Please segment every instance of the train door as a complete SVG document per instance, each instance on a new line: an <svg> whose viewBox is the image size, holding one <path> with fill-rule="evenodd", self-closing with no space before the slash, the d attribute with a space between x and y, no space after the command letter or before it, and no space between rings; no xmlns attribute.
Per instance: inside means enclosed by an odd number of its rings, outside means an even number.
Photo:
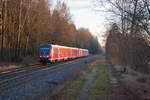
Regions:
<svg viewBox="0 0 150 100"><path fill-rule="evenodd" d="M58 48L56 46L54 49L54 59L58 59Z"/></svg>

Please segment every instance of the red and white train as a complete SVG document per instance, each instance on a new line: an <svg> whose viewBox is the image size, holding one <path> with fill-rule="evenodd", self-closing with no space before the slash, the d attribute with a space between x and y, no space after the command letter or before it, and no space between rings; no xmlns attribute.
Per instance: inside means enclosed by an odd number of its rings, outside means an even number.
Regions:
<svg viewBox="0 0 150 100"><path fill-rule="evenodd" d="M83 49L70 47L57 45L49 44L41 44L38 49L38 57L42 63L51 62L55 62L61 60L73 59L75 58L87 56L89 55L89 51L87 49Z"/></svg>

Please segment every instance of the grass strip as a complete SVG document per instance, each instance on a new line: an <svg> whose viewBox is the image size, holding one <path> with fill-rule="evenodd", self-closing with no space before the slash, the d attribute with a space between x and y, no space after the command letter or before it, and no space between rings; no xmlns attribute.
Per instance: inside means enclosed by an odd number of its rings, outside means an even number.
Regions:
<svg viewBox="0 0 150 100"><path fill-rule="evenodd" d="M110 86L109 75L108 69L106 64L106 60L104 56L101 60L101 65L99 69L97 71L94 77L94 81L91 87L88 92L88 100L110 100L109 91Z"/></svg>

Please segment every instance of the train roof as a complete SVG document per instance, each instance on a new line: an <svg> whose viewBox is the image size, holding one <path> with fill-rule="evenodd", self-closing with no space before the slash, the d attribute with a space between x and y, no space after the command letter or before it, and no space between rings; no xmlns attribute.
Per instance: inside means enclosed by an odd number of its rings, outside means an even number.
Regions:
<svg viewBox="0 0 150 100"><path fill-rule="evenodd" d="M87 49L78 48L72 47L64 46L51 44L42 44L39 46L46 45L56 47L61 47L65 48L78 49L85 50L89 50Z"/></svg>
<svg viewBox="0 0 150 100"><path fill-rule="evenodd" d="M50 45L52 44L40 44L40 46L47 45L51 46Z"/></svg>

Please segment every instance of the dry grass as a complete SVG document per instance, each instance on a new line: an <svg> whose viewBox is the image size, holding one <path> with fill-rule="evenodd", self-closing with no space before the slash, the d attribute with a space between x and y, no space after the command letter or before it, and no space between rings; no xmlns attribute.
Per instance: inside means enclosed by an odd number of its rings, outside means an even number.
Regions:
<svg viewBox="0 0 150 100"><path fill-rule="evenodd" d="M0 71L9 70L7 69L12 69L16 68L21 67L21 65L13 63L11 63L1 62L0 69Z"/></svg>
<svg viewBox="0 0 150 100"><path fill-rule="evenodd" d="M21 61L23 62L0 62L0 71L4 71L5 70L17 68L25 66L25 65L37 63L37 61L38 61L36 57L26 56L28 57L26 57Z"/></svg>
<svg viewBox="0 0 150 100"><path fill-rule="evenodd" d="M126 91L127 90L131 92L126 94L130 94L131 97L136 98L138 98L135 100L150 100L150 94L149 96L150 92L150 85L149 87L150 81L150 75L146 75L142 73L135 71L129 67L127 67L127 71L126 73L118 74L116 74L118 73L114 71L114 73L118 79L121 84L122 87L126 87Z"/></svg>

